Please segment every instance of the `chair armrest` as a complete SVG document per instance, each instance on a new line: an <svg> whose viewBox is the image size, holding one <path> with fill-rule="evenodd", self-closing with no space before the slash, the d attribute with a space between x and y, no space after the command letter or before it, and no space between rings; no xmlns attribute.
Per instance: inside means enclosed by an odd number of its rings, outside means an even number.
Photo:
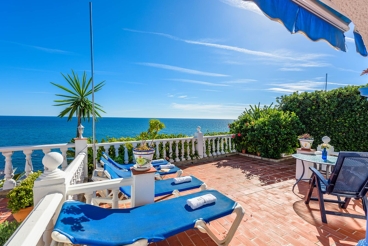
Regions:
<svg viewBox="0 0 368 246"><path fill-rule="evenodd" d="M313 167L309 167L309 168L317 178L319 180L325 185L328 186L328 182L327 181L323 176L317 169Z"/></svg>

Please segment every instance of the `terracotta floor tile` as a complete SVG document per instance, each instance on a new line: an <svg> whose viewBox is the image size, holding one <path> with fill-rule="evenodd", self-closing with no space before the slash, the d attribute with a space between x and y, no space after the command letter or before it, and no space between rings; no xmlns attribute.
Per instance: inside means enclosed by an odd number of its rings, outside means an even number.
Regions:
<svg viewBox="0 0 368 246"><path fill-rule="evenodd" d="M292 187L295 182L295 160L291 159L280 162L274 162L237 155L231 155L215 159L211 157L196 164L187 164L180 166L183 170L185 175L193 175L205 182L210 189L215 189L228 196L241 204L245 211L245 215L230 245L233 246L252 245L287 245L306 246L313 245L328 246L346 246L355 245L361 239L365 238L366 220L327 215L328 225L321 222L318 202L312 200L308 206L304 204L304 196L308 189L308 182L300 182L292 193ZM216 245L208 235L200 232L195 228L149 245L166 246L212 246ZM227 232L235 216L228 216L209 223L210 227L219 238L223 238ZM6 207L6 199L0 199L0 223L6 220L13 220L11 214ZM364 214L360 201L352 200L347 211L353 213ZM326 208L336 211L341 211L336 204L326 204ZM162 199L173 199L172 195ZM185 194L195 192L196 190L182 193ZM168 174L166 178L175 177Z"/></svg>

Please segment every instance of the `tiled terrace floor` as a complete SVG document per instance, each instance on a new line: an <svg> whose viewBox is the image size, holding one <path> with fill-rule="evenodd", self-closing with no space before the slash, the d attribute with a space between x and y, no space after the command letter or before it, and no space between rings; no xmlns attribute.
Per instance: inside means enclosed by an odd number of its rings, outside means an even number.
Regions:
<svg viewBox="0 0 368 246"><path fill-rule="evenodd" d="M295 181L295 160L292 159L278 163L261 160L238 155L234 155L205 163L181 166L185 175L193 175L204 181L210 189L216 189L238 202L242 205L245 211L245 215L230 245L234 246L247 245L299 245L303 246L314 245L356 245L357 241L365 237L365 220L327 215L328 224L323 224L320 219L318 203L312 200L308 207L303 203L303 197L307 190L307 182L301 182L295 188L295 194L290 190ZM209 237L195 229L192 229L151 245L156 246L193 246L216 245ZM212 222L210 225L220 238L224 236L234 217L228 216ZM5 211L6 205L6 199L0 200L0 223L6 219L11 220L12 216ZM363 214L361 202L352 201L347 212ZM330 204L327 209L339 211L336 204Z"/></svg>

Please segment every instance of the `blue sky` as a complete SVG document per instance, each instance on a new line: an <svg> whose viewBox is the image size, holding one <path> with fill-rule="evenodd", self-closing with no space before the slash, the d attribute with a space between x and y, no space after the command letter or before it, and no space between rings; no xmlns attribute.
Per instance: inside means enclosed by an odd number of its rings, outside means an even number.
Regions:
<svg viewBox="0 0 368 246"><path fill-rule="evenodd" d="M95 94L95 101L103 106L106 112L105 117L193 118L236 119L248 105L258 104L269 105L282 95L297 91L311 91L324 89L325 74L328 73L328 90L347 85L362 85L368 83L368 76L360 76L362 70L368 68L368 60L355 52L352 30L346 33L348 53L337 51L324 41L313 42L300 34L291 35L281 24L271 21L257 10L254 4L250 5L239 0L192 0L180 1L164 0L144 1L134 0L104 1L93 1L95 83L105 80L106 84L102 90ZM80 75L85 71L90 75L89 13L88 1L79 0L29 1L12 0L0 2L0 22L2 26L0 33L0 78L1 84L0 115L19 115L56 116L63 108L54 106L55 94L63 92L49 82L67 85L60 73L71 73L71 68Z"/></svg>

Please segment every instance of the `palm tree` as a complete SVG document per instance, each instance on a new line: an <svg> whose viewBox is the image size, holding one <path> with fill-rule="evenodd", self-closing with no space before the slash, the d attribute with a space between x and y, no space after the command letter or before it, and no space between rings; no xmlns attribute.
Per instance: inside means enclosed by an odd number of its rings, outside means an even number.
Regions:
<svg viewBox="0 0 368 246"><path fill-rule="evenodd" d="M78 75L72 69L72 76L68 74L66 75L61 73L65 80L67 81L71 88L64 87L64 86L51 82L50 83L58 87L68 93L68 95L57 94L55 95L64 98L59 100L54 100L54 102L59 103L53 106L66 106L66 108L60 112L61 113L57 116L61 118L68 115L68 122L72 119L74 115L78 118L77 127L81 124L81 119L89 121L93 110L93 106L91 102L88 97L92 94L92 89L90 86L92 82L92 77L87 82L86 73L84 71L82 80L79 79ZM100 112L106 113L105 112L98 103L94 103L95 113L96 116L101 117ZM105 85L105 81L102 81L94 87L94 92L99 91ZM78 128L76 132L76 137L78 137Z"/></svg>

